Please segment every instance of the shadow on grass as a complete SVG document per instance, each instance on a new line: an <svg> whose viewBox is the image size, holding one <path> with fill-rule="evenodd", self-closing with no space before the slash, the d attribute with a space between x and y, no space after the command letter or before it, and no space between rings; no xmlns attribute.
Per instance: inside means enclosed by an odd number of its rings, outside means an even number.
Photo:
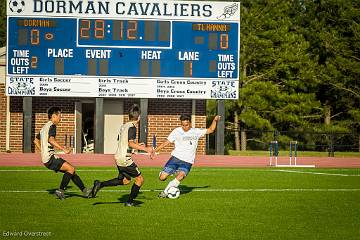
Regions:
<svg viewBox="0 0 360 240"><path fill-rule="evenodd" d="M108 202L97 202L93 203L94 207L96 205L113 204L121 204L123 205L128 199L130 195L131 194L124 194L126 195L122 195L119 199L118 197L118 201ZM139 207L144 203L143 201L135 200L134 201L135 206ZM138 197L142 194L140 191Z"/></svg>
<svg viewBox="0 0 360 240"><path fill-rule="evenodd" d="M65 191L64 194L66 199L67 198L75 197L88 198L79 193L72 192L68 192L72 187L73 186L68 186ZM57 198L55 194L55 191L58 189L49 189L47 190L46 190L49 194L55 196L53 197Z"/></svg>
<svg viewBox="0 0 360 240"><path fill-rule="evenodd" d="M191 192L195 189L202 189L211 187L209 185L205 186L199 186L193 187L195 186L180 185L179 188L182 195L185 194L187 194Z"/></svg>

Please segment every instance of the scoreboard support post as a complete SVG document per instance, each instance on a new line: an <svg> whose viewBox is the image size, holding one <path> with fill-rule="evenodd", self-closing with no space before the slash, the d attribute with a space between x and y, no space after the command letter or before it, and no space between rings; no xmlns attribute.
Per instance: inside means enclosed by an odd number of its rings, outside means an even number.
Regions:
<svg viewBox="0 0 360 240"><path fill-rule="evenodd" d="M95 144L94 149L95 153L104 153L104 98L96 98L95 107Z"/></svg>
<svg viewBox="0 0 360 240"><path fill-rule="evenodd" d="M221 117L217 124L216 133L216 139L215 137L216 143L216 149L215 153L218 155L223 155L224 153L224 133L225 123L224 125L225 119L225 101L223 100L217 100L217 115L220 115Z"/></svg>
<svg viewBox="0 0 360 240"><path fill-rule="evenodd" d="M32 132L32 97L23 97L23 152L26 153L31 153L31 148L32 138L31 140Z"/></svg>
<svg viewBox="0 0 360 240"><path fill-rule="evenodd" d="M140 99L140 109L141 113L140 118L140 123L139 142L141 143L145 143L145 145L147 145L147 141L148 125L148 99Z"/></svg>
<svg viewBox="0 0 360 240"><path fill-rule="evenodd" d="M76 128L75 137L76 142L75 145L75 152L77 153L81 153L82 151L82 147L83 133L82 128L83 130L82 121L82 104L80 101L76 101L78 102L75 102L75 125L76 123L75 130Z"/></svg>

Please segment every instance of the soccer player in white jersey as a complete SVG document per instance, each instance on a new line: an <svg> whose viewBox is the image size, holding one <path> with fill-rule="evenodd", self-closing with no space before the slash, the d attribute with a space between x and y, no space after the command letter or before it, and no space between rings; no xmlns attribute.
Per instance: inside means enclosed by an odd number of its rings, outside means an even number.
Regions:
<svg viewBox="0 0 360 240"><path fill-rule="evenodd" d="M37 134L34 140L35 145L41 152L41 156L43 164L49 169L56 172L60 171L60 172L64 173L60 186L55 192L55 194L59 199L64 200L65 198L64 192L71 179L75 184L83 193L84 197L90 197L92 189L85 188L85 187L82 181L75 171L75 169L70 163L63 159L55 155L54 147L55 147L63 151L67 154L71 153L72 149L65 147L61 146L55 139L56 135L56 127L61 120L61 109L57 107L52 107L48 109L48 117L49 121L43 126L39 134Z"/></svg>
<svg viewBox="0 0 360 240"><path fill-rule="evenodd" d="M128 199L125 203L125 206L134 206L134 200L138 194L140 189L143 184L144 180L138 167L132 159L132 150L135 149L148 152L150 155L153 151L153 148L138 144L136 141L136 126L140 119L140 111L138 105L133 105L129 111L129 122L121 126L118 137L118 147L115 154L115 162L119 173L118 177L105 181L101 182L98 180L94 180L93 192L92 196L95 197L100 189L104 187L114 186L121 185L126 185L131 182L131 178L135 178L135 181L131 188L131 192Z"/></svg>
<svg viewBox="0 0 360 240"><path fill-rule="evenodd" d="M167 192L170 187L178 187L180 183L189 173L194 162L197 147L199 138L203 137L206 134L210 134L214 132L220 117L219 115L215 116L209 128L205 129L196 128L192 128L191 123L191 117L185 114L180 116L181 127L176 128L171 132L166 141L156 148L154 152L159 152L163 148L171 143L175 143L175 147L171 154L171 157L165 165L163 169L160 173L159 178L161 181L165 181L168 177L170 175L177 173L176 177L171 181L170 181L165 189L159 195L160 198L164 198L167 197L168 192Z"/></svg>

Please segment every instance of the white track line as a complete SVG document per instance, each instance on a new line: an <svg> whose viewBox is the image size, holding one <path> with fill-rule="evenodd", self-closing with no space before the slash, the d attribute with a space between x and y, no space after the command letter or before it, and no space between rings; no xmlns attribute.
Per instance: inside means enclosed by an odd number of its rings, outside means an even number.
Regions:
<svg viewBox="0 0 360 240"><path fill-rule="evenodd" d="M229 167L223 168L208 168L196 167L198 168L193 168L192 171L242 171L264 171L263 169L259 169L239 168L227 168ZM45 168L43 169L0 169L0 172L52 172L52 170L49 170ZM115 167L108 167L113 169L76 169L76 171L85 172L117 172L117 168ZM148 167L140 167L140 169L144 168L147 171L159 171L164 167L150 167L151 169Z"/></svg>
<svg viewBox="0 0 360 240"><path fill-rule="evenodd" d="M344 174L330 173L314 172L308 171L304 171L288 170L273 170L271 171L280 172L294 173L309 174L318 175L335 176L341 176L350 177L348 176L353 177L359 177L360 175L350 174Z"/></svg>
<svg viewBox="0 0 360 240"><path fill-rule="evenodd" d="M356 192L360 191L360 189L194 189L190 190L184 189L180 189L182 193L183 192ZM50 193L49 191L43 190L0 190L0 193ZM129 192L129 190L101 190L101 192ZM161 189L145 189L140 191L144 192L157 192L163 190ZM80 191L66 191L66 193L74 193L79 192L80 194Z"/></svg>

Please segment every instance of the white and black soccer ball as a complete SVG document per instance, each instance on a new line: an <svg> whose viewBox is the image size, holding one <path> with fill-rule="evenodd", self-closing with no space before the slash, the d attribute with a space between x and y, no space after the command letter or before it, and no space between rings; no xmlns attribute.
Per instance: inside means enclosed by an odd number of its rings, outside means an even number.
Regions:
<svg viewBox="0 0 360 240"><path fill-rule="evenodd" d="M20 12L24 11L25 7L25 1L23 0L10 0L9 3L9 7L12 12L17 13L22 13Z"/></svg>
<svg viewBox="0 0 360 240"><path fill-rule="evenodd" d="M179 188L175 187L170 187L167 192L167 194L168 192L167 197L171 199L175 199L179 197L180 196L180 192Z"/></svg>

